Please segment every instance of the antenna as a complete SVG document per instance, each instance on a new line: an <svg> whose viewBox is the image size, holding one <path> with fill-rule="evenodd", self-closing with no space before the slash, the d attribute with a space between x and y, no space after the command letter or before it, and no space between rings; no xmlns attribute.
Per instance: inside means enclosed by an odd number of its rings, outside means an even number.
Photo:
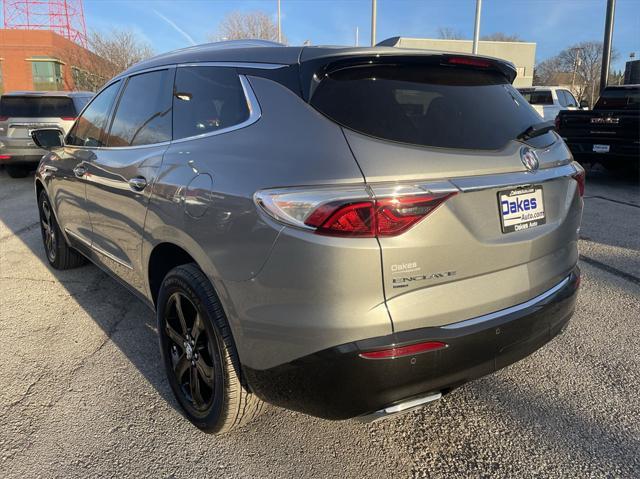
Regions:
<svg viewBox="0 0 640 479"><path fill-rule="evenodd" d="M87 48L87 37L82 0L2 0L3 6L3 25L4 29L50 30L82 46Z"/></svg>

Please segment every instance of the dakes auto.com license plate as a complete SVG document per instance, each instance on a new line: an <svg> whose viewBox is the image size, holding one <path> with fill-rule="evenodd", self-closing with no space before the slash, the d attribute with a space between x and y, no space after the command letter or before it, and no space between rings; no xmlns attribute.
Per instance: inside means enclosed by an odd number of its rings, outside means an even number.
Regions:
<svg viewBox="0 0 640 479"><path fill-rule="evenodd" d="M527 229L545 224L545 217L542 186L531 186L533 187L519 188L510 190L502 191L498 193L501 224L503 233L508 233Z"/></svg>

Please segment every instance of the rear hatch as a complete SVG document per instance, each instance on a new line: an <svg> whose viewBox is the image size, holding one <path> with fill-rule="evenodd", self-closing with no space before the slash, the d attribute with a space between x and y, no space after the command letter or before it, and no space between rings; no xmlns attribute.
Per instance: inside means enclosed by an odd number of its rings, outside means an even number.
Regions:
<svg viewBox="0 0 640 479"><path fill-rule="evenodd" d="M58 128L64 133L73 122L77 113L72 98L64 96L5 95L0 98L0 128L2 128L0 135L10 140L21 142L30 141L30 131L36 128L51 127Z"/></svg>
<svg viewBox="0 0 640 479"><path fill-rule="evenodd" d="M506 308L526 301L554 286L565 278L578 260L576 244L582 204L575 175L581 170L572 163L571 154L557 134L551 131L520 142L516 138L541 118L511 84L513 77L505 63L477 57L435 55L406 61L402 58L358 58L333 68L325 65L321 80L309 96L311 105L340 125L368 184L376 197L401 199L424 193L447 198L426 217L401 234L377 237L381 248L385 296L396 331L453 323Z"/></svg>

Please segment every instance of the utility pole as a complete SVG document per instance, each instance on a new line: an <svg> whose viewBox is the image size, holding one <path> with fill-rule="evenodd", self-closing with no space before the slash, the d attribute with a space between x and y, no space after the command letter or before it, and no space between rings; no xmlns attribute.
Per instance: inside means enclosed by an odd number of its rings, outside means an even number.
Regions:
<svg viewBox="0 0 640 479"><path fill-rule="evenodd" d="M608 0L607 3L603 49L600 84L600 94L607 85L610 65L613 29L614 24L615 4L615 0Z"/></svg>
<svg viewBox="0 0 640 479"><path fill-rule="evenodd" d="M478 46L480 31L480 23L482 4L482 0L476 0L475 24L474 29L473 46L472 53L477 55L478 51Z"/></svg>
<svg viewBox="0 0 640 479"><path fill-rule="evenodd" d="M278 43L282 43L281 19L281 1L277 0L277 29Z"/></svg>
<svg viewBox="0 0 640 479"><path fill-rule="evenodd" d="M376 42L376 26L377 6L377 2L376 0L372 0L372 6L371 27L371 47L375 46Z"/></svg>

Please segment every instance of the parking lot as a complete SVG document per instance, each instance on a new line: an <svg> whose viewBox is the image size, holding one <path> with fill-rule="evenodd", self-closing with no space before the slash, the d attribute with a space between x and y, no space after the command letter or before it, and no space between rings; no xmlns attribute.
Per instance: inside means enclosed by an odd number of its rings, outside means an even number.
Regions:
<svg viewBox="0 0 640 479"><path fill-rule="evenodd" d="M41 244L32 177L15 181L0 170L0 412L0 476L5 477L432 477L640 477L640 188L637 181L612 176L596 169L588 175L580 246L583 280L576 313L566 333L530 357L498 373L462 387L441 400L399 418L372 424L326 421L272 407L248 427L219 438L203 434L182 417L161 369L153 314L122 287L92 265L61 273L48 267Z"/></svg>

